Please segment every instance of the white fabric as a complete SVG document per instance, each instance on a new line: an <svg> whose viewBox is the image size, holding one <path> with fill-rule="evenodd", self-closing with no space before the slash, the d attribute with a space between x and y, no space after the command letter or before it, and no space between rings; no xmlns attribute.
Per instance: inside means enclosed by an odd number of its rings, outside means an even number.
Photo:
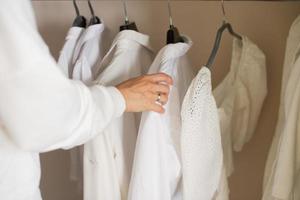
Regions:
<svg viewBox="0 0 300 200"><path fill-rule="evenodd" d="M94 79L93 72L97 67L96 63L103 58L103 44L102 40L103 38L104 24L96 24L88 27L84 32L80 38L76 46L76 51L74 50L79 55L73 55L73 60L76 60L73 71L71 71L72 75L72 79L81 81L87 85L91 85ZM70 150L70 176L71 180L78 182L78 191L82 192L83 188L83 146L79 146L81 147L76 147Z"/></svg>
<svg viewBox="0 0 300 200"><path fill-rule="evenodd" d="M296 200L295 196L299 196L299 191L296 190L297 186L299 183L300 159L300 152L299 148L300 142L300 85L300 58L298 58L292 70L286 85L285 89L284 104L283 113L285 121L281 130L280 140L277 147L276 162L276 167L273 172L272 177L272 185L266 188L263 199L278 200Z"/></svg>
<svg viewBox="0 0 300 200"><path fill-rule="evenodd" d="M192 82L187 92L182 105L182 121L181 142L181 146L183 169L183 187L184 199L191 200L211 200L217 191L221 176L223 159L219 120L217 107L212 93L211 78L211 74L208 68L202 67Z"/></svg>
<svg viewBox="0 0 300 200"><path fill-rule="evenodd" d="M182 175L181 169L180 146L180 141L181 119L180 115L181 105L184 95L193 77L192 68L189 63L186 55L192 44L190 40L186 38L186 43L169 44L160 50L149 70L149 74L161 72L168 74L173 78L174 83L170 90L169 101L165 106L165 114L160 114L153 112L143 112L136 147L134 162L128 198L130 200L178 200L182 199L181 179Z"/></svg>
<svg viewBox="0 0 300 200"><path fill-rule="evenodd" d="M273 196L277 197L281 199L286 199L289 197L293 200L293 191L294 185L296 181L297 174L300 169L300 149L298 148L300 144L300 91L300 59L298 58L293 70L292 69L291 74L287 83L285 95L285 116L286 120L281 137L281 140L278 151L278 157L276 169L274 177Z"/></svg>
<svg viewBox="0 0 300 200"><path fill-rule="evenodd" d="M286 121L286 115L285 104L287 91L288 89L291 93L295 92L287 88L287 84L290 77L291 73L296 66L295 62L299 56L300 50L300 15L293 23L290 29L286 47L285 59L283 67L283 72L281 92L281 97L280 102L278 119L276 128L272 144L269 153L265 169L264 181L263 196L263 200L279 200L273 195L274 188L273 190L275 170L277 170L278 156L279 147L283 136L283 131ZM284 200L288 199L292 199L292 197L287 197L286 191L284 192L279 189L281 197L285 196ZM286 186L282 187L285 188Z"/></svg>
<svg viewBox="0 0 300 200"><path fill-rule="evenodd" d="M96 68L98 67L97 62L101 62L101 60L103 57L103 44L102 40L103 38L104 24L96 24L88 27L80 39L77 46L76 45L76 49L80 49L81 50L76 50L76 54L74 56L73 60L75 60L76 61L74 67L74 69L72 73L72 78L75 80L79 80L83 81L86 85L90 85L94 79L94 73L99 70ZM78 56L76 55L78 52Z"/></svg>
<svg viewBox="0 0 300 200"><path fill-rule="evenodd" d="M229 195L230 191L229 189L227 173L224 165L223 165L221 177L217 191L213 199L214 200L229 200Z"/></svg>
<svg viewBox="0 0 300 200"><path fill-rule="evenodd" d="M237 151L241 151L243 146L250 138L255 130L258 118L261 111L264 100L267 94L267 88L266 65L265 56L261 50L250 40L246 37L244 35L242 41L234 39L233 44L232 57L230 70L225 78L216 88L213 92L217 103L219 114L222 139L222 143L224 155L224 162L227 178L234 172L233 153L233 148ZM228 198L228 194L229 190L222 190L227 193L218 192L217 198L222 199ZM225 185L220 187L227 188L227 180L222 180Z"/></svg>
<svg viewBox="0 0 300 200"><path fill-rule="evenodd" d="M73 57L76 45L77 44L79 39L84 31L84 28L78 27L71 27L66 37L64 45L60 53L58 64L62 70L66 77L71 77L71 73L73 70Z"/></svg>
<svg viewBox="0 0 300 200"><path fill-rule="evenodd" d="M123 116L116 119L106 127L105 131L97 137L88 143L84 145L84 200L102 200L106 199L113 200L127 199L128 188L130 179L137 132L136 115L132 113L125 113ZM97 82L104 85L115 85L130 78L142 75L149 67L152 61L152 52L150 47L149 36L130 30L126 30L119 33L115 39L110 50L101 63L98 70L102 70L102 73L97 77Z"/></svg>
<svg viewBox="0 0 300 200"><path fill-rule="evenodd" d="M104 129L112 119L121 116L125 109L125 102L120 92L115 88L96 85L89 88L78 82L68 80L63 74L50 54L46 45L38 33L30 0L22 1L2 1L0 9L0 22L1 26L0 37L0 91L1 95L0 102L0 119L2 126L0 132L0 198L7 200L41 200L40 190L39 192L40 170L39 153L60 148L69 148L86 142ZM13 18L15 23L10 23Z"/></svg>

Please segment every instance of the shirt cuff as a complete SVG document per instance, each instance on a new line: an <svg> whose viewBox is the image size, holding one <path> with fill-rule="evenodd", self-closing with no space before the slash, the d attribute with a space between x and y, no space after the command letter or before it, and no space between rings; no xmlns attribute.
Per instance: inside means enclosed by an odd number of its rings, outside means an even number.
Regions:
<svg viewBox="0 0 300 200"><path fill-rule="evenodd" d="M120 117L125 111L126 107L126 102L124 97L120 91L115 87L106 87L107 91L110 95L113 102L113 104L115 108L115 115L116 117Z"/></svg>

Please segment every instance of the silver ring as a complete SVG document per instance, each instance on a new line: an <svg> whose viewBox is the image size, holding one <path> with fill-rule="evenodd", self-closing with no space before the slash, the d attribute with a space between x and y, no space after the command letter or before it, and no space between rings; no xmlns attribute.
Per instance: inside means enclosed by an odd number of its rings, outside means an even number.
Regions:
<svg viewBox="0 0 300 200"><path fill-rule="evenodd" d="M156 100L157 103L161 103L161 94L159 92Z"/></svg>

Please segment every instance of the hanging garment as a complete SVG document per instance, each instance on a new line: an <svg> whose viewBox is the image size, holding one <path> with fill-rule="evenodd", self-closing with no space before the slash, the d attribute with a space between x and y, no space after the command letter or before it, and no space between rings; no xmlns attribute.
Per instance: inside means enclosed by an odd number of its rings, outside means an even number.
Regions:
<svg viewBox="0 0 300 200"><path fill-rule="evenodd" d="M77 80L81 80L87 85L91 85L94 78L93 74L97 69L97 64L103 57L103 43L102 41L103 37L104 25L103 23L97 24L89 26L84 33L80 39L76 48L75 54L73 59L76 60L72 74L72 79ZM70 176L71 180L78 182L79 191L83 191L83 146L80 146L70 150L71 158L70 156L71 161L70 166Z"/></svg>
<svg viewBox="0 0 300 200"><path fill-rule="evenodd" d="M184 43L169 44L160 50L149 70L149 74L161 72L168 74L173 78L173 85L170 91L168 103L165 106L165 114L160 114L153 112L143 112L136 147L134 162L128 198L130 200L178 200L182 199L181 178L182 177L180 151L180 141L181 119L180 115L181 105L184 95L193 77L192 68L189 63L186 55L192 44L192 42L186 37Z"/></svg>
<svg viewBox="0 0 300 200"><path fill-rule="evenodd" d="M264 194L263 199L272 200L295 200L299 197L300 191L295 190L300 181L296 178L299 178L300 166L300 152L299 148L300 142L300 97L300 58L298 58L290 74L289 79L286 85L285 91L284 104L284 116L285 122L281 130L280 141L277 147L276 162L276 166L273 170L272 179L272 184L267 186Z"/></svg>
<svg viewBox="0 0 300 200"><path fill-rule="evenodd" d="M104 24L96 24L88 27L80 39L76 48L77 49L73 58L73 63L75 59L74 69L72 73L72 78L75 80L79 80L83 81L86 85L90 85L94 79L94 74L98 71L97 67L98 67L97 63L101 62L104 55L103 44L102 40L103 38Z"/></svg>
<svg viewBox="0 0 300 200"><path fill-rule="evenodd" d="M112 122L100 136L84 145L84 200L100 200L105 199L114 200L127 199L128 188L130 179L137 132L136 115L133 113L127 113ZM97 82L102 85L116 85L131 78L139 76L146 72L152 61L152 52L150 46L149 36L145 35L141 33L129 30L124 30L117 35L113 43L111 48L104 58L100 65L99 70L103 70L101 74L97 77Z"/></svg>
<svg viewBox="0 0 300 200"><path fill-rule="evenodd" d="M66 77L70 78L72 77L73 65L73 59L75 48L81 36L85 29L81 27L71 27L68 33L63 47L60 53L59 59L58 60L58 64L60 68L62 70ZM78 167L79 162L78 159L78 150L72 150L71 148L70 153L70 161L71 159L70 168L70 176L71 180L75 181L79 181L80 167Z"/></svg>
<svg viewBox="0 0 300 200"><path fill-rule="evenodd" d="M214 197L213 200L229 200L229 194L230 192L228 183L227 174L224 163L224 157L223 160L223 164L221 176L219 183L219 185L216 192Z"/></svg>
<svg viewBox="0 0 300 200"><path fill-rule="evenodd" d="M64 45L60 53L58 64L66 76L67 77L71 78L71 74L73 70L73 57L76 45L78 42L78 41L85 29L81 27L71 27L66 37Z"/></svg>
<svg viewBox="0 0 300 200"><path fill-rule="evenodd" d="M182 109L181 113L182 117L181 146L183 171L183 199L194 200L212 200L217 190L220 181L223 161L223 156L220 131L220 127L217 108L212 92L211 79L211 74L209 69L205 67L202 67L195 79L192 82L186 94L182 105Z"/></svg>
<svg viewBox="0 0 300 200"><path fill-rule="evenodd" d="M278 154L278 147L281 142L281 137L285 123L286 119L285 118L285 96L287 88L287 83L291 74L291 72L295 66L295 62L299 56L300 50L300 15L293 23L290 29L286 47L285 59L283 69L282 85L281 90L281 94L279 110L278 119L276 127L274 136L267 160L265 169L263 195L263 200L276 200L276 198L272 197L272 193L271 188L273 184L274 180L274 172L276 169Z"/></svg>
<svg viewBox="0 0 300 200"><path fill-rule="evenodd" d="M92 85L92 81L94 80L92 71L96 71L97 65L96 65L103 57L103 41L102 43L103 36L103 32L105 27L104 24L96 24L88 27L84 32L80 38L76 46L75 56L74 54L73 60L76 60L73 71L71 71L72 75L72 79L82 81L86 85ZM83 146L79 146L74 148L70 150L70 180L77 182L78 186L78 191L83 191Z"/></svg>
<svg viewBox="0 0 300 200"><path fill-rule="evenodd" d="M122 115L125 109L125 101L121 93L115 87L105 87L98 85L89 88L77 81L68 80L61 71L38 32L30 0L22 1L2 1L0 8L0 22L1 26L0 37L0 91L1 95L0 102L0 116L2 127L0 131L0 197L4 200L41 200L39 185L40 179L40 168L39 153L61 148L67 149L84 143L103 131L112 120ZM13 18L15 23L10 23Z"/></svg>
<svg viewBox="0 0 300 200"><path fill-rule="evenodd" d="M241 151L244 144L250 140L255 130L262 107L267 94L266 60L264 54L251 40L244 36L242 37L242 41L234 39L232 57L230 71L222 82L215 88L213 92L219 111L223 149L224 153L224 163L226 167L227 176L231 175L234 169L233 162L233 149L236 151Z"/></svg>
<svg viewBox="0 0 300 200"><path fill-rule="evenodd" d="M227 179L234 171L233 156L233 147L236 151L240 151L245 143L250 139L255 129L258 118L262 108L262 105L267 93L267 82L265 61L265 57L262 51L251 41L247 37L243 37L242 42L234 38L232 57L230 70L225 78L217 87L213 92L217 103L220 122L224 160L225 172L223 171L219 187L215 199L229 199L229 191ZM252 130L251 132L248 132L248 140L247 137L247 131ZM256 85L251 85L253 81ZM255 90L261 90L259 92Z"/></svg>

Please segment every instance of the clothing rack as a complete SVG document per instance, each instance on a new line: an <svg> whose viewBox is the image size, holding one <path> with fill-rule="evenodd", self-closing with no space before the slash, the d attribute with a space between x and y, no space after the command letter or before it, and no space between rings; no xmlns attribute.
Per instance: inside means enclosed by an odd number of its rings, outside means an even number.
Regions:
<svg viewBox="0 0 300 200"><path fill-rule="evenodd" d="M299 2L299 0L225 0L223 1L227 1L231 2L229 1L246 2L256 1L259 2ZM197 1L218 2L217 0L171 0L174 1ZM33 1L37 1L41 2L46 1L44 2L49 1L55 1L60 2L69 1L73 1L71 0L30 0ZM126 0L129 1L164 1L162 0ZM104 1L109 1L107 0L91 0L95 2ZM121 1L119 0L108 0L111 1ZM76 0L79 1L88 1L86 0Z"/></svg>

